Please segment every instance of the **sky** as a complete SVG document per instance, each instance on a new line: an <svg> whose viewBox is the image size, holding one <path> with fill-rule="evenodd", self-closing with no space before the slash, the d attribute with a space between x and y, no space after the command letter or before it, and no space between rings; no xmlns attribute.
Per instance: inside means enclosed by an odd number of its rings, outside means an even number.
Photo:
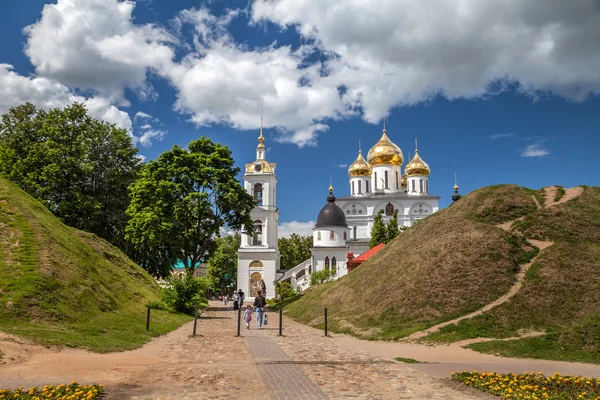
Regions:
<svg viewBox="0 0 600 400"><path fill-rule="evenodd" d="M430 193L440 196L440 208L450 204L455 171L462 195L487 185L510 183L537 189L549 185L600 185L600 44L600 3L596 0L335 0L177 0L56 0L2 0L0 19L0 113L28 101L42 108L63 107L76 101L85 104L91 115L128 130L145 161L157 158L161 152L203 136L228 146L238 166L254 161L261 113L263 109L268 161L277 163L280 234L309 233L326 198L330 175L337 197L349 195L347 168L357 157L359 139L365 154L378 141L386 117L388 137L402 148L406 164L418 138L419 154L431 166Z"/></svg>

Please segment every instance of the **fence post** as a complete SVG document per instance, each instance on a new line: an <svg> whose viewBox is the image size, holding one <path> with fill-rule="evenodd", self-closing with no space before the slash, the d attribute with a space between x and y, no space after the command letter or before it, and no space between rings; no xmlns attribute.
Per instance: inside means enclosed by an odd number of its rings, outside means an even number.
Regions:
<svg viewBox="0 0 600 400"><path fill-rule="evenodd" d="M238 315L237 322L237 335L238 337L242 335L240 335L241 319L241 306L238 310L237 317Z"/></svg>
<svg viewBox="0 0 600 400"><path fill-rule="evenodd" d="M191 336L195 337L196 335L197 322L198 316L198 306L196 306L195 311L195 315L193 329L193 335Z"/></svg>
<svg viewBox="0 0 600 400"><path fill-rule="evenodd" d="M151 309L148 305L147 309L146 320L146 331L149 331L150 321L150 315Z"/></svg>
<svg viewBox="0 0 600 400"><path fill-rule="evenodd" d="M326 307L324 310L324 333L326 337L328 334L328 311Z"/></svg>
<svg viewBox="0 0 600 400"><path fill-rule="evenodd" d="M282 311L283 305L279 310L279 332L278 336L282 336Z"/></svg>

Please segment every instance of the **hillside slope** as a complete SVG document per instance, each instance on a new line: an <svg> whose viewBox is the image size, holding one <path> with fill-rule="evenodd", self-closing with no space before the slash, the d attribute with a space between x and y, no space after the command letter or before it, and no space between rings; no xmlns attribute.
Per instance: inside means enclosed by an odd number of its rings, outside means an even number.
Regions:
<svg viewBox="0 0 600 400"><path fill-rule="evenodd" d="M187 317L155 310L151 333L145 333L145 304L159 299L159 288L151 277L116 248L94 235L76 230L63 224L42 205L10 182L0 179L0 330L32 338L41 342L88 347L99 352L137 347L147 341L152 336L169 331L185 321Z"/></svg>
<svg viewBox="0 0 600 400"><path fill-rule="evenodd" d="M303 298L287 307L287 314L302 322L319 325L323 307L329 307L331 329L370 338L399 338L437 323L474 311L504 294L513 284L519 266L537 255L537 248L530 245L518 235L504 231L495 225L526 215L538 209L533 197L537 192L511 185L482 188L464 198L456 204L421 221L396 238L381 251L344 278L309 290Z"/></svg>

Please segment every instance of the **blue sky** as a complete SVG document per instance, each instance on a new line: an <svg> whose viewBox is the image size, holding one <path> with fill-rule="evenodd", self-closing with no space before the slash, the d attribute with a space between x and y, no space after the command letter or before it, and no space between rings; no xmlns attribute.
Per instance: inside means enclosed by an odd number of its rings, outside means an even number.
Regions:
<svg viewBox="0 0 600 400"><path fill-rule="evenodd" d="M596 1L537 0L441 1L382 0L367 2L359 0L316 0L194 1L140 0L134 3L117 0L61 0L57 2L4 0L0 17L0 87L0 112L28 100L41 107L63 106L73 101L84 102L93 115L128 129L145 159L152 159L175 144L182 146L203 135L229 146L239 167L254 160L260 112L264 108L267 160L278 163L278 198L283 232L306 232L325 201L330 173L338 196L348 195L347 166L356 158L359 139L365 152L380 138L383 118L387 117L388 136L403 149L405 157L414 152L414 139L418 137L420 155L431 166L430 189L440 197L440 207L449 205L455 171L462 195L480 187L500 183L512 183L533 188L553 185L600 185L597 163L600 146L600 9Z"/></svg>

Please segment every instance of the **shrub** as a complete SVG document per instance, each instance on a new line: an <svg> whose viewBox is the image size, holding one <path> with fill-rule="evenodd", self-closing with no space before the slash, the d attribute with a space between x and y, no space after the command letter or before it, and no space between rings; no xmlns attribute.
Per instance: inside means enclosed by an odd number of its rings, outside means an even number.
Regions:
<svg viewBox="0 0 600 400"><path fill-rule="evenodd" d="M310 283L311 281L311 286L313 286L327 282L331 281L332 279L335 275L335 271L331 269L325 269L320 271L314 272L311 274Z"/></svg>
<svg viewBox="0 0 600 400"><path fill-rule="evenodd" d="M294 296L296 293L292 287L290 283L290 282L285 281L283 282L276 282L275 285L275 290L276 294L280 297L281 301Z"/></svg>
<svg viewBox="0 0 600 400"><path fill-rule="evenodd" d="M162 300L164 304L176 311L190 314L194 312L196 306L200 306L204 298L204 293L207 289L209 285L205 277L195 278L191 273L187 273L181 277L172 277L168 280L169 286L162 291Z"/></svg>

